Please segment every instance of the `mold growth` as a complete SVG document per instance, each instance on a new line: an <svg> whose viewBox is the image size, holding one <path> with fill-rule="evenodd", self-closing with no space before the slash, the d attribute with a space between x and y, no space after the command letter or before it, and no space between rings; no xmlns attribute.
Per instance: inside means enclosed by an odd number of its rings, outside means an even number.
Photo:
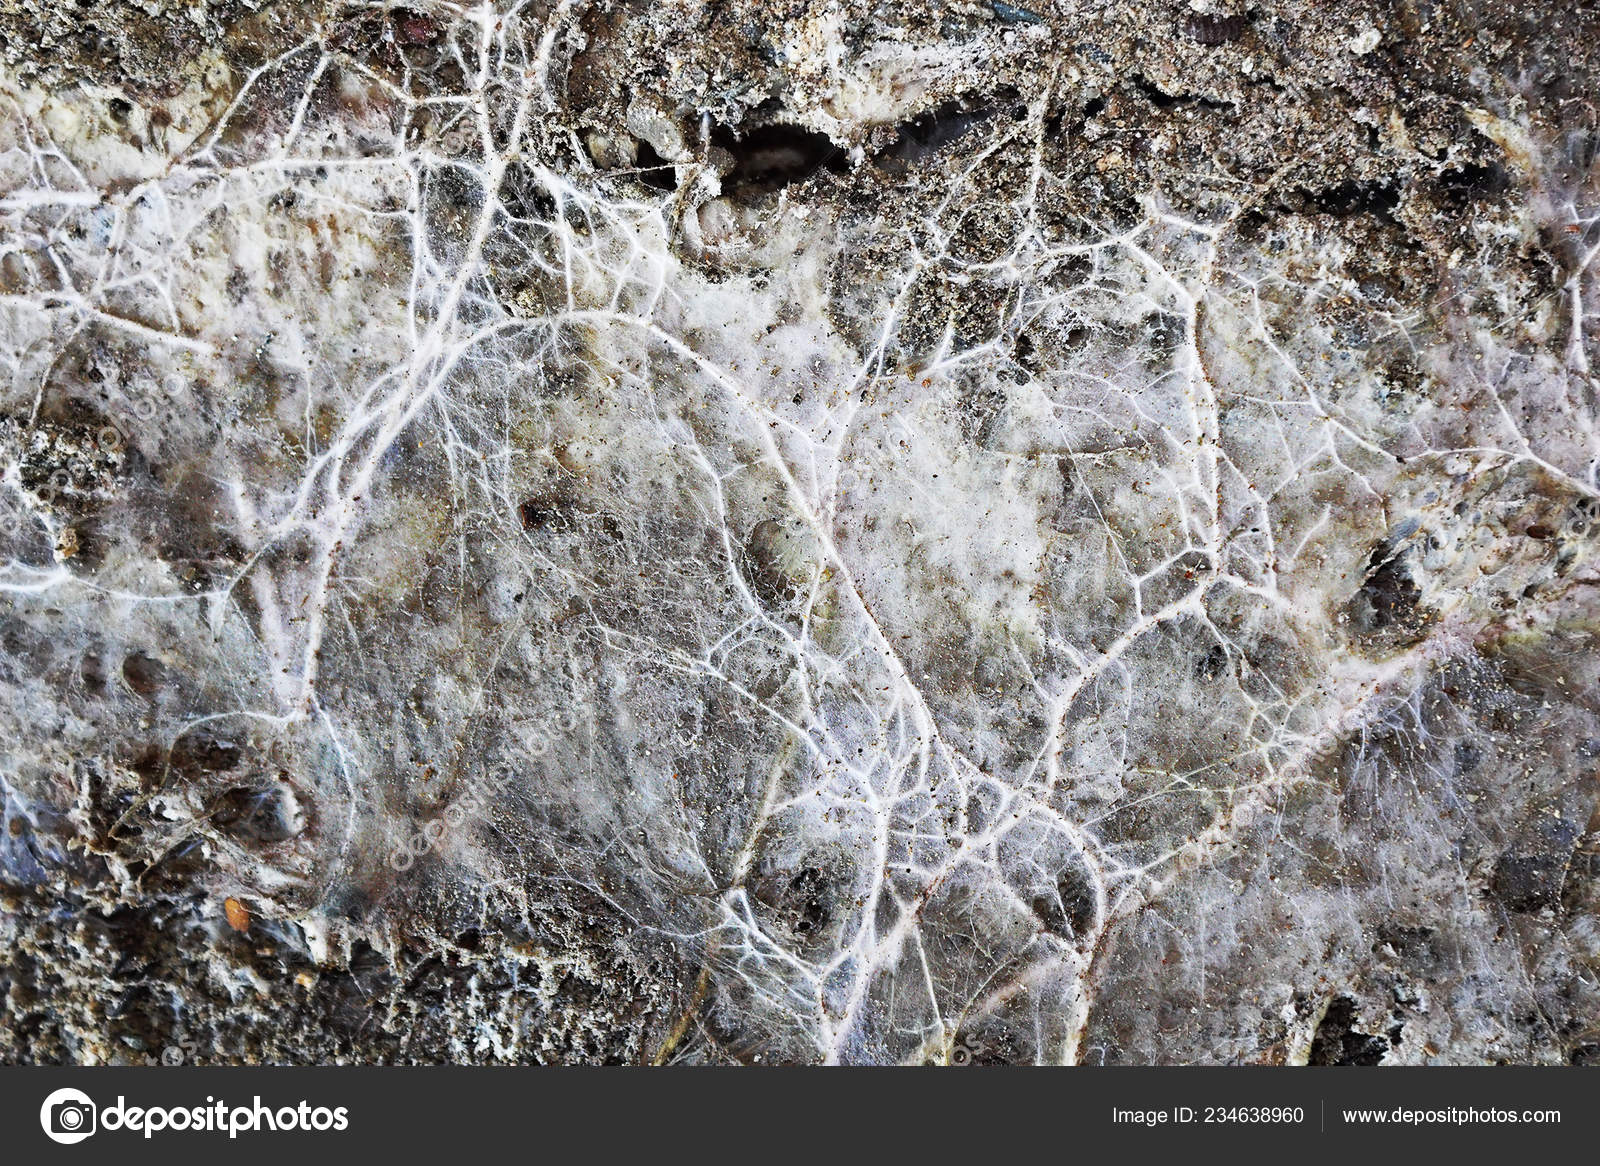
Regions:
<svg viewBox="0 0 1600 1166"><path fill-rule="evenodd" d="M776 24L760 5L98 4L0 3L0 944L0 1058L36 1062L385 1062L1259 1063L1584 1062L1600 1047L1596 881L1597 232L1596 15L1435 4L1427 23L1378 5L895 6L863 14L802 2Z"/></svg>

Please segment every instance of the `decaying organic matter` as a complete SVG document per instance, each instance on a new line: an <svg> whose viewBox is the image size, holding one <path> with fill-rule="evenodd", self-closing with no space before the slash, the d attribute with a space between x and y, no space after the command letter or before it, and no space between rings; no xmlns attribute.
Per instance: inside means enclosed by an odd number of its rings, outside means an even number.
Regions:
<svg viewBox="0 0 1600 1166"><path fill-rule="evenodd" d="M1600 1050L1600 725L1597 602L1600 12L1441 0L946 3L221 0L206 4L0 1L0 896L0 1057L12 1062L167 1062L1584 1063Z"/></svg>

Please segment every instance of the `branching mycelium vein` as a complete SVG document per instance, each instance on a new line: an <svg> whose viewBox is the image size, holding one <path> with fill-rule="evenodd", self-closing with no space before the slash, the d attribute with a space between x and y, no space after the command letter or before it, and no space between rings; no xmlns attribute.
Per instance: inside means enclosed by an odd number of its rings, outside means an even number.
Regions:
<svg viewBox="0 0 1600 1166"><path fill-rule="evenodd" d="M922 219L870 221L782 194L744 213L739 241L708 237L718 175L703 159L680 161L674 194L589 166L581 144L552 129L552 63L568 12L439 4L433 71L377 71L351 49L361 5L243 79L201 132L113 184L70 159L87 131L37 93L8 93L3 306L16 436L6 479L19 539L48 539L49 559L13 555L2 582L11 604L127 645L182 636L198 682L156 717L168 752L204 729L275 743L303 766L294 791L316 826L264 851L218 830L205 794L158 781L126 810L160 809L135 849L155 865L203 840L240 892L324 940L324 906L356 885L377 896L443 877L484 896L523 882L575 882L695 954L710 989L686 1004L663 1059L716 1007L741 1013L748 1047L831 1061L951 1059L962 1036L1001 1022L1032 1060L1076 1062L1116 930L1285 813L1286 800L1344 745L1415 707L1426 677L1485 627L1480 546L1453 542L1448 512L1487 476L1539 475L1577 506L1596 502L1592 356L1596 302L1593 179L1544 193L1540 211L1577 241L1558 307L1571 321L1564 353L1531 358L1467 313L1451 337L1374 309L1378 339L1452 386L1438 409L1401 423L1383 413L1362 370L1331 367L1314 307L1362 300L1323 240L1292 242L1298 267L1235 244L1237 208L1193 222L1150 193L1135 224L1047 224L1046 93L957 167ZM88 571L62 541L80 509L115 505L91 470L164 464L167 486L199 479L233 548L196 588L144 552L114 551ZM1421 547L1430 626L1385 654L1331 651L1370 538ZM41 485L24 455L62 437L49 420L54 375L89 343L122 356L75 471ZM993 289L991 339L970 342L952 317L933 351L907 351L906 324L930 284ZM390 849L464 790L499 782L484 822L455 825L416 866L396 875ZM857 280L844 329L826 274L888 233L890 261ZM1033 160L1011 205L972 202L975 181L1001 152ZM1015 346L1022 335L1079 336L1071 356L1025 371ZM971 255L961 230L990 214L1013 224L999 254ZM783 262L710 274L685 241ZM1004 413L971 441L973 386L1005 396ZM1356 560L1329 548L1338 531L1364 531ZM1548 566L1496 563L1522 580Z"/></svg>

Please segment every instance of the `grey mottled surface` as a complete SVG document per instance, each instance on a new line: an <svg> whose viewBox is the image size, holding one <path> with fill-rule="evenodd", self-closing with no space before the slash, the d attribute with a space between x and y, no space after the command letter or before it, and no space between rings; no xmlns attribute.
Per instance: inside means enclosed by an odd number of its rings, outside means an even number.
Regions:
<svg viewBox="0 0 1600 1166"><path fill-rule="evenodd" d="M0 1059L17 1062L568 1062L1581 1063L1600 1054L1600 698L1596 361L1600 361L1600 13L1587 3L1523 12L1495 2L914 3L127 3L0 2Z"/></svg>

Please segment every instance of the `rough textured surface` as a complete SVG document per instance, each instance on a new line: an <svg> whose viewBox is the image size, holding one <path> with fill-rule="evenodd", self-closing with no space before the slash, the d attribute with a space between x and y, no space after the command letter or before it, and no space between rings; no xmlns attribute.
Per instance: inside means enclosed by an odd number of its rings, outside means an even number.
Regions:
<svg viewBox="0 0 1600 1166"><path fill-rule="evenodd" d="M1600 1056L1600 577L1596 574L1600 12L1458 1L1087 4L324 3L0 2L0 908L0 1059L24 1062L568 1062L1581 1063Z"/></svg>

